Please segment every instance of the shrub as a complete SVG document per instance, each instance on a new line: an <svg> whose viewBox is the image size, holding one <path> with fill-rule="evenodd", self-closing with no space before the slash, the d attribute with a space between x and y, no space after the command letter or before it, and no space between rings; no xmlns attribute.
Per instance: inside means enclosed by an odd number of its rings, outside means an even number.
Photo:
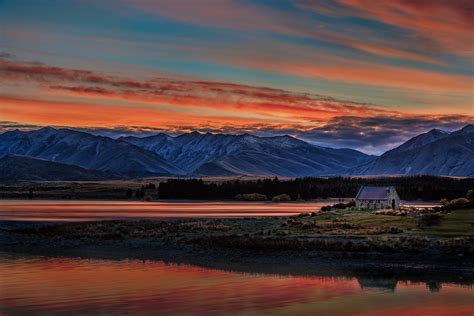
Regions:
<svg viewBox="0 0 474 316"><path fill-rule="evenodd" d="M266 195L261 194L257 193L252 193L248 194L239 194L234 197L238 200L247 201L265 201L268 199Z"/></svg>
<svg viewBox="0 0 474 316"><path fill-rule="evenodd" d="M437 214L429 214L421 216L418 222L418 227L422 228L436 225L439 225L441 221L441 215Z"/></svg>
<svg viewBox="0 0 474 316"><path fill-rule="evenodd" d="M281 195L274 196L272 199L273 202L284 202L291 201L291 197L287 194L279 194Z"/></svg>
<svg viewBox="0 0 474 316"><path fill-rule="evenodd" d="M474 200L469 200L466 198L459 198L448 201L447 199L444 199L440 201L443 206L445 210L459 209L468 208L474 206Z"/></svg>
<svg viewBox="0 0 474 316"><path fill-rule="evenodd" d="M469 203L469 200L465 198L458 198L460 199L456 199L449 201L449 203L448 207L453 208L460 207L465 205Z"/></svg>
<svg viewBox="0 0 474 316"><path fill-rule="evenodd" d="M443 199L441 199L440 202L442 206L448 206L449 204L449 200L445 198Z"/></svg>
<svg viewBox="0 0 474 316"><path fill-rule="evenodd" d="M321 208L321 212L326 212L331 211L331 206L327 205L328 206L322 206Z"/></svg>
<svg viewBox="0 0 474 316"><path fill-rule="evenodd" d="M466 195L466 198L471 201L474 201L474 189L472 189L468 191Z"/></svg>
<svg viewBox="0 0 474 316"><path fill-rule="evenodd" d="M324 212L327 211L344 209L348 208L355 207L355 201L350 201L352 202L344 203L338 203L333 205L323 206L320 210Z"/></svg>
<svg viewBox="0 0 474 316"><path fill-rule="evenodd" d="M465 198L459 198L457 199L452 200L449 202L449 206L453 207L462 206L469 203L469 200Z"/></svg>

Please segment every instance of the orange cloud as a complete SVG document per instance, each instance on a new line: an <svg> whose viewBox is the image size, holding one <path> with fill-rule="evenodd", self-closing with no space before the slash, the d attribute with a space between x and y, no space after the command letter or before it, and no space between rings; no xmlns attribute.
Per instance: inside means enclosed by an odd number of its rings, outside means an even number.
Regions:
<svg viewBox="0 0 474 316"><path fill-rule="evenodd" d="M155 108L145 108L133 106L119 106L108 104L83 103L67 101L52 101L9 97L0 95L0 111L2 115L2 120L17 122L27 122L38 125L79 127L112 128L119 126L136 127L143 130L148 129L161 129L169 132L178 131L209 130L219 131L230 130L241 130L254 131L264 128L282 129L291 128L305 128L300 124L293 124L281 122L277 120L256 119L234 116L214 116L205 114L196 114L178 113Z"/></svg>
<svg viewBox="0 0 474 316"><path fill-rule="evenodd" d="M315 11L324 14L335 16L357 16L377 21L412 31L417 35L408 40L415 42L420 42L425 45L426 49L457 54L466 57L472 57L474 45L472 39L472 33L474 29L474 5L472 1L466 0L453 0L449 1L439 0L424 1L408 0L393 1L389 0L376 1L364 0L338 0L328 3L322 3L314 1L305 4Z"/></svg>
<svg viewBox="0 0 474 316"><path fill-rule="evenodd" d="M84 70L61 68L38 63L27 63L7 61L0 61L0 74L12 82L34 84L43 96L46 92L56 98L73 96L85 99L90 103L96 102L100 99L108 102L119 99L128 102L141 103L150 106L174 106L174 113L189 111L192 107L196 111L209 110L201 115L217 115L278 121L297 122L303 116L321 120L328 119L342 113L365 116L386 113L396 113L377 106L335 99L323 96L305 93L296 93L279 89L220 82L181 80L165 78L133 79Z"/></svg>
<svg viewBox="0 0 474 316"><path fill-rule="evenodd" d="M306 62L294 61L289 61L283 64L277 64L269 58L258 61L245 61L249 67L298 76L302 76L312 78L318 78L358 85L365 85L377 87L384 87L406 89L411 90L420 89L428 91L470 93L472 90L472 77L468 76L447 74L438 72L408 68L362 62L358 62L341 59L339 63L325 63L318 64Z"/></svg>
<svg viewBox="0 0 474 316"><path fill-rule="evenodd" d="M275 8L267 5L227 0L215 1L162 1L137 0L131 1L125 0L124 3L130 8L137 9L143 12L161 17L170 18L183 23L222 29L223 28L235 30L242 32L281 34L293 37L318 39L346 46L373 55L414 61L439 65L441 62L423 52L411 50L406 44L400 41L394 43L383 38L376 38L362 30L355 31L351 34L341 35L340 31L331 29L327 27L322 28L319 24L315 24L313 19L309 18L305 11L318 7L310 1L296 2L295 6L301 10L292 12ZM329 9L319 13L330 13ZM322 7L319 1L318 6ZM101 4L93 3L100 6Z"/></svg>
<svg viewBox="0 0 474 316"><path fill-rule="evenodd" d="M277 131L294 135L329 135L323 130L322 134L316 128L332 125L355 126L354 117L363 121L372 117L379 121L390 122L387 117L411 120L416 116L375 105L335 99L330 97L307 93L298 93L276 88L258 87L233 83L163 78L131 78L94 71L56 67L40 63L28 63L17 61L4 61L0 60L0 75L8 80L8 84L15 84L20 90L23 86L36 92L27 97L0 95L0 109L3 120L42 125L106 128L121 126L179 131L202 130L212 131L267 132L273 134ZM390 85L395 85L405 77L420 81L429 80L432 86L440 86L445 83L445 88L466 89L468 82L455 87L446 82L446 77L427 77L425 72L418 73L414 70L396 69L388 77L383 69L344 68L327 65L320 68L303 65L278 66L284 71L310 77L317 77L321 71L335 80L360 80L359 76L364 72L370 76L361 79L371 83L371 76ZM277 71L271 62L257 65L270 71ZM420 115L422 123L435 124L437 120ZM457 126L470 119L457 117L453 124ZM352 117L352 120L337 122L339 117ZM444 118L440 121L452 122Z"/></svg>

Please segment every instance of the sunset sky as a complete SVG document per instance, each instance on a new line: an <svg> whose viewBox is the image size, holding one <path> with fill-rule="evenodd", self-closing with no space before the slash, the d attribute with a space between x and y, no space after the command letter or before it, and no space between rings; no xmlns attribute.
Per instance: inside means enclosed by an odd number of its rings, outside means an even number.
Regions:
<svg viewBox="0 0 474 316"><path fill-rule="evenodd" d="M378 154L420 133L435 128L454 130L474 121L474 66L474 2L470 0L414 0L386 1L356 0L315 1L149 0L44 0L40 1L0 0L0 130L35 128L41 126L73 127L113 136L133 133L146 135L163 131L172 134L190 131L236 133L248 132L259 135L290 135L318 144L334 147L347 147Z"/></svg>

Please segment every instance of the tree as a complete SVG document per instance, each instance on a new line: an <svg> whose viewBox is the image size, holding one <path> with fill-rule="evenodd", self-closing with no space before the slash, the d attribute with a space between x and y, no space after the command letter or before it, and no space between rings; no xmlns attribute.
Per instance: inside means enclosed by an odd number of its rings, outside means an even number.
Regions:
<svg viewBox="0 0 474 316"><path fill-rule="evenodd" d="M466 195L467 199L471 201L474 201L474 189L472 189L468 191Z"/></svg>
<svg viewBox="0 0 474 316"><path fill-rule="evenodd" d="M33 190L33 188L29 188L29 194L28 195L29 199L33 199L34 195Z"/></svg>
<svg viewBox="0 0 474 316"><path fill-rule="evenodd" d="M156 189L156 185L152 183L147 183L149 184L145 185L145 189Z"/></svg>
<svg viewBox="0 0 474 316"><path fill-rule="evenodd" d="M126 197L127 199L131 199L133 194L132 190L129 188L128 188L126 192Z"/></svg>
<svg viewBox="0 0 474 316"><path fill-rule="evenodd" d="M342 177L320 178L298 178L291 180L281 180L276 177L272 178L260 179L256 181L243 181L233 180L216 183L208 182L204 183L201 179L169 179L159 183L159 198L164 199L205 199L214 200L219 199L232 200L238 195L257 193L270 197L286 193L294 200L302 199L308 200L327 197L346 198L354 198L361 185L386 186L395 186L400 198L406 200L420 199L425 200L436 200L443 198L451 200L465 195L468 190L474 188L474 178L458 179L430 176L409 176L411 177L371 178L346 178Z"/></svg>
<svg viewBox="0 0 474 316"><path fill-rule="evenodd" d="M445 198L443 199L441 199L440 202L442 206L448 206L449 204L449 200Z"/></svg>
<svg viewBox="0 0 474 316"><path fill-rule="evenodd" d="M279 194L281 195L277 195L272 198L272 201L275 202L286 202L291 201L291 197L287 194Z"/></svg>

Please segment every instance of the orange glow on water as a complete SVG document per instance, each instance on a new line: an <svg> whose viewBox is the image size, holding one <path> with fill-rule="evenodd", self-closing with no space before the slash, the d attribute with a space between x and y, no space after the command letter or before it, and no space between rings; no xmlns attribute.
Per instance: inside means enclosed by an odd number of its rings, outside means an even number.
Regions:
<svg viewBox="0 0 474 316"><path fill-rule="evenodd" d="M255 217L288 216L297 215L303 213L318 212L322 206L336 203L332 200L322 202L286 203L260 202L224 202L220 201L214 202L205 201L187 202L180 201L140 202L110 201L47 201L3 200L0 204L0 220L57 221L85 221L119 219L149 219L172 218L232 218ZM405 202L404 205L416 207L433 207L438 205L431 203L409 203Z"/></svg>
<svg viewBox="0 0 474 316"><path fill-rule="evenodd" d="M121 314L146 315L150 314L171 315L250 315L254 314L299 315L469 315L474 309L472 299L473 289L454 285L444 285L439 292L432 293L422 284L399 284L394 292L381 289L361 289L357 278L301 277L238 273L213 270L187 265L176 265L153 261L124 260L120 261L80 259L0 256L0 311L7 315L34 314Z"/></svg>
<svg viewBox="0 0 474 316"><path fill-rule="evenodd" d="M17 220L80 221L97 220L120 219L186 218L184 217L199 218L257 217L270 216L289 216L307 212L315 212L328 203L283 203L261 202L250 203L234 202L132 202L98 201L74 201L70 202L60 201L12 201L2 201L0 207L0 220Z"/></svg>

